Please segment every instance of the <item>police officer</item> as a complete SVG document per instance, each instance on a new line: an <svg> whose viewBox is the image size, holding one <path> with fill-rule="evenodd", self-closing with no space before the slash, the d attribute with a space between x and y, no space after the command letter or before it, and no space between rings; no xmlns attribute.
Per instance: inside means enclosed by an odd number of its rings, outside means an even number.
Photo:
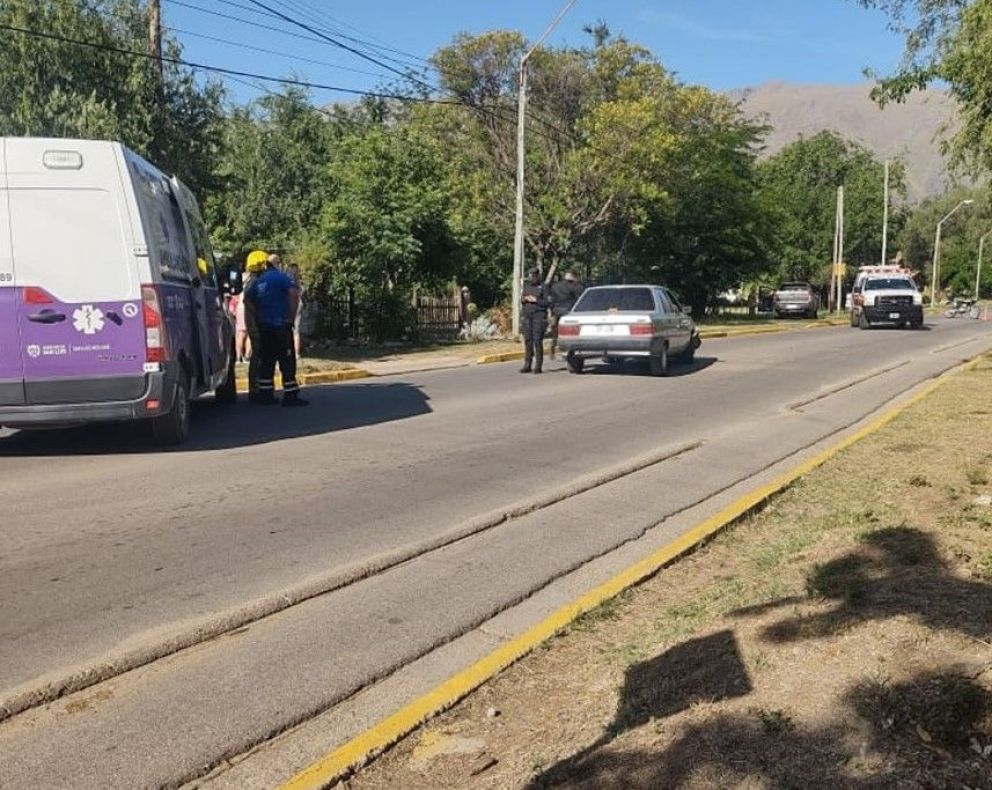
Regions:
<svg viewBox="0 0 992 790"><path fill-rule="evenodd" d="M274 367L278 363L283 380L283 392L282 405L287 407L306 406L309 402L299 397L299 386L296 379L296 358L294 350L292 328L299 305L299 290L291 278L273 265L264 252L256 251L249 256L250 260L261 258L265 260L265 269L255 277L245 292L246 308L246 319L252 339L253 348L260 356L257 403L274 404Z"/></svg>
<svg viewBox="0 0 992 790"><path fill-rule="evenodd" d="M547 314L549 303L547 290L542 280L540 271L535 268L528 273L528 279L522 290L521 320L524 346L524 365L520 372L541 374L543 365L543 341L547 326Z"/></svg>
<svg viewBox="0 0 992 790"><path fill-rule="evenodd" d="M576 274L571 271L567 271L562 280L554 284L551 288L551 345L550 354L553 359L556 353L558 338L558 328L561 317L570 312L583 292L584 288L578 281Z"/></svg>

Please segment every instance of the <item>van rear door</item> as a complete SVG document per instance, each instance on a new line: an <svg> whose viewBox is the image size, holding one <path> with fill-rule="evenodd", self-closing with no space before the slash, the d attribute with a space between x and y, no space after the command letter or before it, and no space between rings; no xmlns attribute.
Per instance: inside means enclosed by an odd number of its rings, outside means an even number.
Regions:
<svg viewBox="0 0 992 790"><path fill-rule="evenodd" d="M135 257L135 247L123 184L123 163L120 145L101 142L6 138L6 151L10 224L25 400L27 405L134 400L145 394L145 341L140 284Z"/></svg>
<svg viewBox="0 0 992 790"><path fill-rule="evenodd" d="M17 317L16 290L14 286L14 274L11 244L5 158L5 139L0 137L0 406L24 405L23 371Z"/></svg>

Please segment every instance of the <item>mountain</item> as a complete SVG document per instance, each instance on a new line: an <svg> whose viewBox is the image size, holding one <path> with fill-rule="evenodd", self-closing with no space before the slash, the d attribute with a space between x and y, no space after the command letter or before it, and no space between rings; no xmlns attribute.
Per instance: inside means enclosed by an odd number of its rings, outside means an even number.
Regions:
<svg viewBox="0 0 992 790"><path fill-rule="evenodd" d="M940 151L940 140L944 136L943 125L955 116L954 101L945 91L934 89L914 93L903 104L889 104L882 110L870 98L871 85L807 85L775 82L729 92L730 97L739 102L748 117L764 120L773 127L768 137L766 154L770 155L802 136L811 136L823 130L834 130L849 139L859 141L881 158L901 157L907 163L907 180L911 199L918 199L943 192L949 184L947 165Z"/></svg>

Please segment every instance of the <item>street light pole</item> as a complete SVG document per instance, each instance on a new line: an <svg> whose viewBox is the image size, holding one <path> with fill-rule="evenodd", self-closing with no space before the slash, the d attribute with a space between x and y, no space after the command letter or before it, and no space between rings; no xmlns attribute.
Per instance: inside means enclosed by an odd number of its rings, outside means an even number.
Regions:
<svg viewBox="0 0 992 790"><path fill-rule="evenodd" d="M530 57L555 29L577 0L569 0L540 37L522 57L519 68L518 83L517 173L516 178L516 209L514 243L512 298L512 329L514 337L520 335L520 306L523 272L524 246L525 153L525 130L527 95L527 68Z"/></svg>
<svg viewBox="0 0 992 790"><path fill-rule="evenodd" d="M953 216L958 210L964 206L973 204L974 200L967 199L962 201L953 209L937 224L934 247L934 252L932 265L931 290L931 308L936 307L936 294L939 284L940 252L940 248L942 229L943 224Z"/></svg>
<svg viewBox="0 0 992 790"><path fill-rule="evenodd" d="M979 299L981 273L982 269L984 244L985 240L992 233L992 229L980 238L978 260L976 276L975 293L975 301Z"/></svg>
<svg viewBox="0 0 992 790"><path fill-rule="evenodd" d="M888 263L887 258L887 245L889 217L889 195L890 163L887 158L884 167L884 197L883 220L883 228L881 264L884 266Z"/></svg>

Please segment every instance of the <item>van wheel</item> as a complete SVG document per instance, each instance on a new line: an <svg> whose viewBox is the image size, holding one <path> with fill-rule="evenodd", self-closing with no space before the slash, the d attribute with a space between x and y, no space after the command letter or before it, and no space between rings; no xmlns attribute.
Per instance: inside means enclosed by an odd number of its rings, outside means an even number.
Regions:
<svg viewBox="0 0 992 790"><path fill-rule="evenodd" d="M232 345L227 377L223 384L215 390L215 400L217 404L224 405L231 405L237 402L236 358L236 353L233 345Z"/></svg>
<svg viewBox="0 0 992 790"><path fill-rule="evenodd" d="M669 364L668 351L667 345L663 345L660 354L649 356L649 366L650 374L655 377L663 377L668 375Z"/></svg>
<svg viewBox="0 0 992 790"><path fill-rule="evenodd" d="M566 364L569 372L575 374L582 374L584 369L584 358L578 356L573 352L571 351L566 354Z"/></svg>
<svg viewBox="0 0 992 790"><path fill-rule="evenodd" d="M155 442L161 445L179 445L186 441L189 435L191 404L189 394L189 386L184 378L176 383L173 405L170 412L152 420L152 432Z"/></svg>

